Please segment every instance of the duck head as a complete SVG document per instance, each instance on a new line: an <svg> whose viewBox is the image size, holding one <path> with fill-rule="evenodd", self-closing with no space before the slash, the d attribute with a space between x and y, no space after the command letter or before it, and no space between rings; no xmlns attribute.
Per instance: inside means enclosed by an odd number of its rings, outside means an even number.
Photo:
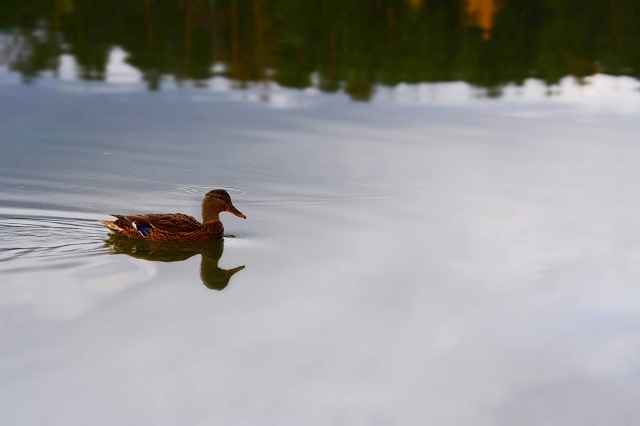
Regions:
<svg viewBox="0 0 640 426"><path fill-rule="evenodd" d="M211 191L210 191L205 195L202 206L203 223L214 222L219 221L219 212L228 212L244 219L247 217L239 211L232 203L231 199L227 191L220 189L216 189Z"/></svg>

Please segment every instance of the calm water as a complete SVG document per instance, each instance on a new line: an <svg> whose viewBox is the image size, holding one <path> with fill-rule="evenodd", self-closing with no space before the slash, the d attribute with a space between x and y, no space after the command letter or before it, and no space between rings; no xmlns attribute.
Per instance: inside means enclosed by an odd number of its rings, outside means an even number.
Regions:
<svg viewBox="0 0 640 426"><path fill-rule="evenodd" d="M636 424L640 418L640 222L638 218L640 183L640 87L632 61L636 26L624 26L636 5L623 1L591 5L590 14L564 14L574 2L558 2L558 10L503 2L462 2L455 7L428 2L380 2L369 11L322 1L309 10L294 9L304 2L176 2L174 15L154 2L117 2L106 12L100 3L68 1L46 3L8 1L0 10L2 65L0 75L0 406L5 424L177 425L181 424L338 425L611 425ZM248 220L222 215L228 238L206 246L164 246L111 238L98 222L110 213L182 212L198 216L203 194L215 187L226 188ZM558 28L588 28L583 33L568 31L563 46L550 42ZM357 38L376 21L384 23L371 38ZM521 37L510 41L506 31L516 26ZM437 43L454 40L447 50ZM548 57L552 45L560 56Z"/></svg>

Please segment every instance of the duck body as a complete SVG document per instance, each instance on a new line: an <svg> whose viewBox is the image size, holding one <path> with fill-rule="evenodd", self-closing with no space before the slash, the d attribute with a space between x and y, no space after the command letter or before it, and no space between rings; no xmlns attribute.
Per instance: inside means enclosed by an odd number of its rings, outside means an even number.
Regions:
<svg viewBox="0 0 640 426"><path fill-rule="evenodd" d="M114 222L103 221L102 223L116 234L132 238L168 242L200 242L221 239L224 233L224 228L221 221L203 224L191 216L178 213L169 213L167 214L146 214L124 215L112 215L117 218Z"/></svg>
<svg viewBox="0 0 640 426"><path fill-rule="evenodd" d="M169 242L189 242L194 243L215 240L222 238L224 234L224 227L219 218L219 213L225 211L229 212L239 217L246 218L246 216L236 209L231 202L230 197L226 191L219 189L207 192L202 204L203 219L202 223L193 217L185 214L177 213L153 214L111 215L116 217L116 221L102 221L100 222L116 235L145 240Z"/></svg>

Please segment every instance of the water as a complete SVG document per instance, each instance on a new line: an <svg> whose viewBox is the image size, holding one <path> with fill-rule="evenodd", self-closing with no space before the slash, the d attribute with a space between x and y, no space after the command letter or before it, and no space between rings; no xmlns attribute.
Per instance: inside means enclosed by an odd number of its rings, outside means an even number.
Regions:
<svg viewBox="0 0 640 426"><path fill-rule="evenodd" d="M72 62L64 51L57 77L44 70L24 84L25 72L9 65L0 71L0 402L5 424L441 424L445 425L634 424L639 417L640 321L638 191L640 84L629 71L624 77L596 70L587 76L563 75L550 85L532 76L515 85L509 76L499 84L500 99L485 96L496 90L461 78L447 82L425 79L385 86L370 78L372 93L363 103L345 88L330 94L311 84L302 88L268 79L237 90L243 78L225 74L206 77L206 87L191 87L196 78L161 70L160 90L148 90L147 69L133 67L125 46L106 43L104 81L94 81L75 66L89 60L78 47ZM202 197L211 188L226 188L247 220L222 214L227 239L206 246L166 246L111 238L99 223L111 213L182 212L199 217ZM473 26L479 45L496 39L504 22L497 18L492 31ZM69 17L90 19L92 15L76 10ZM68 38L72 25L60 29Z"/></svg>

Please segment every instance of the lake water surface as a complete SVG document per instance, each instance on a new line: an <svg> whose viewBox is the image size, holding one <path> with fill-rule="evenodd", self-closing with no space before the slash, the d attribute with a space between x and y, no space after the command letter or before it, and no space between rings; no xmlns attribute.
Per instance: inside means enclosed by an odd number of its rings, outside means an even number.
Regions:
<svg viewBox="0 0 640 426"><path fill-rule="evenodd" d="M585 78L566 75L550 86L532 78L501 86L499 99L478 95L480 88L462 79L380 85L374 82L368 102L359 102L345 89L331 95L315 87L295 88L273 81L236 89L238 80L228 75L209 76L204 88L167 80L159 91L150 91L142 73L127 62L127 50L115 45L109 48L103 82L78 77L76 59L62 55L55 76L44 70L32 84L8 65L0 70L0 396L4 424L181 425L423 424L444 425L635 425L640 417L640 220L639 82L632 77L595 73ZM222 214L228 238L203 248L167 248L110 238L99 222L111 213L182 212L199 217L201 197L212 188L225 188L248 220Z"/></svg>

